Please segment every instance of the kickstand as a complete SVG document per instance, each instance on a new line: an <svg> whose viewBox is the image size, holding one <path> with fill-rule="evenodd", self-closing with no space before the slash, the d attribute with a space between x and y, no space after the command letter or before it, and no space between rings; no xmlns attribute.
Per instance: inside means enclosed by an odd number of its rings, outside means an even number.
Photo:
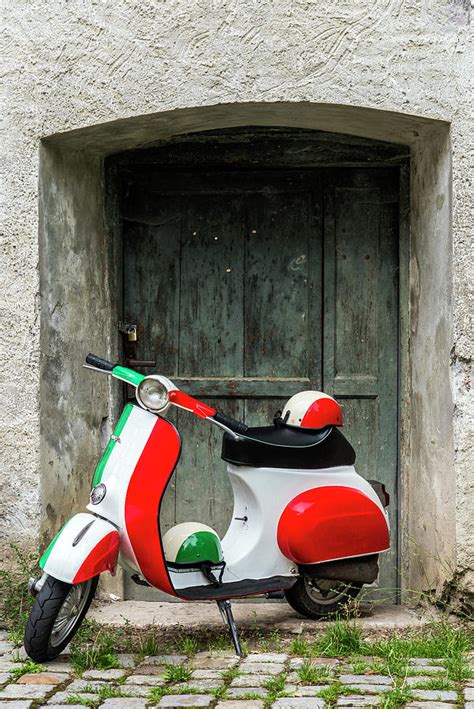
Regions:
<svg viewBox="0 0 474 709"><path fill-rule="evenodd" d="M230 631L236 654L240 657L244 656L240 643L237 627L233 616L231 604L230 600L217 600L217 604L221 613L223 620L229 626Z"/></svg>

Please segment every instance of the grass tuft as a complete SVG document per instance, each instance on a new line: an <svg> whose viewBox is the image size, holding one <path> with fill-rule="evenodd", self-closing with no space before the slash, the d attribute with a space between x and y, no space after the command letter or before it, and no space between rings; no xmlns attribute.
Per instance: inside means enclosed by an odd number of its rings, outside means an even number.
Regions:
<svg viewBox="0 0 474 709"><path fill-rule="evenodd" d="M311 656L311 648L309 644L305 639L301 638L295 638L291 643L289 649L290 653L302 657L307 657Z"/></svg>
<svg viewBox="0 0 474 709"><path fill-rule="evenodd" d="M286 677L286 673L282 673L266 681L263 685L269 692L274 697L283 691L285 684Z"/></svg>
<svg viewBox="0 0 474 709"><path fill-rule="evenodd" d="M169 683L180 682L188 682L192 675L192 671L190 668L180 665L168 665L164 676L165 681Z"/></svg>
<svg viewBox="0 0 474 709"><path fill-rule="evenodd" d="M225 670L223 670L220 674L221 676L224 681L229 683L238 676L240 675L240 673L238 667L231 667Z"/></svg>
<svg viewBox="0 0 474 709"><path fill-rule="evenodd" d="M398 709L398 707L403 707L412 697L409 688L405 686L397 686L388 692L384 693L380 696L379 705L380 709Z"/></svg>
<svg viewBox="0 0 474 709"><path fill-rule="evenodd" d="M359 694L359 691L342 684L337 680L327 687L320 690L317 694L317 696L323 699L330 704L334 704L340 696L346 695Z"/></svg>
<svg viewBox="0 0 474 709"><path fill-rule="evenodd" d="M367 643L364 641L361 627L355 621L335 620L328 628L325 634L315 643L314 648L316 652L326 656L333 657L348 655L350 656L368 654L367 649Z"/></svg>
<svg viewBox="0 0 474 709"><path fill-rule="evenodd" d="M45 671L47 669L42 665L37 663L31 660L25 660L20 663L17 667L10 671L10 680L16 680L20 677L25 674L38 673Z"/></svg>
<svg viewBox="0 0 474 709"><path fill-rule="evenodd" d="M99 705L99 699L86 698L79 694L69 694L66 700L66 704L79 705L90 707L95 707Z"/></svg>
<svg viewBox="0 0 474 709"><path fill-rule="evenodd" d="M301 681L305 685L314 685L323 684L331 681L334 677L330 670L325 667L314 667L309 662L305 662L297 672Z"/></svg>
<svg viewBox="0 0 474 709"><path fill-rule="evenodd" d="M28 579L37 573L37 556L23 552L17 545L11 545L16 558L12 563L12 569L0 569L0 626L7 628L9 640L16 646L22 645L26 623L34 600L28 590Z"/></svg>
<svg viewBox="0 0 474 709"><path fill-rule="evenodd" d="M434 677L429 677L414 684L409 685L411 689L415 688L420 689L434 690L451 691L456 691L456 685L450 680L446 677L440 676Z"/></svg>
<svg viewBox="0 0 474 709"><path fill-rule="evenodd" d="M80 674L89 669L105 669L119 668L120 664L113 648L113 641L111 637L106 634L103 634L99 631L93 644L84 646L80 644L75 643L71 650L71 663L75 671Z"/></svg>

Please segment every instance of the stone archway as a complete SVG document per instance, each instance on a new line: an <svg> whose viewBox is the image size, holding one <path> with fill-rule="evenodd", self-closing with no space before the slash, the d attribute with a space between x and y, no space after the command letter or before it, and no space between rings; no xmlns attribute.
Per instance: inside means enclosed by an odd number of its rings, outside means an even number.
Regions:
<svg viewBox="0 0 474 709"><path fill-rule="evenodd" d="M183 133L248 125L306 128L352 135L411 146L410 205L404 208L401 219L407 234L408 256L399 277L409 297L401 312L401 339L404 343L400 365L400 433L402 589L428 590L440 586L454 560L455 521L454 508L454 465L449 376L449 353L451 340L451 220L450 187L451 175L449 126L443 122L383 111L339 105L300 103L210 105L136 117L51 136L44 141L41 149L40 224L42 317L41 322L42 369L42 492L45 534L58 526L77 503L86 500L89 477L101 443L98 431L106 438L114 411L105 402L113 400L105 382L85 377L77 366L77 350L84 344L113 358L116 351L117 294L110 284L118 281L113 220L113 200L106 203L104 183L104 157Z"/></svg>

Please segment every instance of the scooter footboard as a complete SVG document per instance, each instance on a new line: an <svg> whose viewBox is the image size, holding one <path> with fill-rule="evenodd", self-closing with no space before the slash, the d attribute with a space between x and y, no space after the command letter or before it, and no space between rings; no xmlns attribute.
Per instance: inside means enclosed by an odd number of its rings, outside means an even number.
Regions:
<svg viewBox="0 0 474 709"><path fill-rule="evenodd" d="M41 558L39 563L44 572L64 582L73 584L85 581L107 570L114 573L117 563L120 539L117 529L109 522L92 514L84 513L78 513L67 522L52 541Z"/></svg>

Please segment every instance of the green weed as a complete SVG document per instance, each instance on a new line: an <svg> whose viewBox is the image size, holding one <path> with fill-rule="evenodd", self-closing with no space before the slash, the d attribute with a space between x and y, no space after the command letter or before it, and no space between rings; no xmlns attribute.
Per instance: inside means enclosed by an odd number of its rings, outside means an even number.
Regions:
<svg viewBox="0 0 474 709"><path fill-rule="evenodd" d="M20 665L11 670L10 675L11 680L16 680L20 677L25 674L38 673L45 671L46 668L42 665L30 660L25 660L27 661L22 661Z"/></svg>
<svg viewBox="0 0 474 709"><path fill-rule="evenodd" d="M221 651L229 649L229 641L227 637L222 635L217 635L212 641L208 643L208 647L207 648L209 652L217 651Z"/></svg>
<svg viewBox="0 0 474 709"><path fill-rule="evenodd" d="M90 646L83 647L76 645L71 649L71 663L75 671L80 674L89 669L104 669L119 668L120 664L116 655L113 649L113 642L110 637L99 633L94 644Z"/></svg>
<svg viewBox="0 0 474 709"><path fill-rule="evenodd" d="M192 671L190 668L180 665L168 665L164 676L165 681L169 683L180 682L188 682L192 675Z"/></svg>
<svg viewBox="0 0 474 709"><path fill-rule="evenodd" d="M370 649L370 654L381 656L396 655L406 657L447 658L460 657L472 647L472 639L462 626L457 626L444 621L425 628L422 632L413 633L410 638L402 639L394 635L388 639L374 643Z"/></svg>
<svg viewBox="0 0 474 709"><path fill-rule="evenodd" d="M332 657L358 655L368 654L367 649L367 643L364 641L361 628L355 621L350 621L336 620L328 628L326 632L314 645L314 650L323 655Z"/></svg>
<svg viewBox="0 0 474 709"><path fill-rule="evenodd" d="M239 669L236 667L232 667L225 670L223 670L220 674L223 680L227 683L229 683L234 679L240 674Z"/></svg>
<svg viewBox="0 0 474 709"><path fill-rule="evenodd" d="M126 696L120 688L112 685L106 684L108 685L101 686L98 691L98 695L101 701L109 698L113 698L117 697Z"/></svg>
<svg viewBox="0 0 474 709"><path fill-rule="evenodd" d="M198 650L198 644L196 640L192 637L184 637L178 644L178 649L180 653L190 656L194 655Z"/></svg>
<svg viewBox="0 0 474 709"><path fill-rule="evenodd" d="M361 660L356 660L351 663L352 672L355 674L363 674L367 672L372 669L372 665L369 663L365 661Z"/></svg>
<svg viewBox="0 0 474 709"><path fill-rule="evenodd" d="M380 659L375 661L372 667L373 671L377 674L385 674L394 677L406 677L409 671L408 658L397 653L396 649L389 648L386 655Z"/></svg>
<svg viewBox="0 0 474 709"><path fill-rule="evenodd" d="M328 686L320 690L317 694L317 696L325 700L325 702L332 704L336 702L339 697L345 695L359 694L360 692L340 683L339 681L335 681L335 682Z"/></svg>
<svg viewBox="0 0 474 709"><path fill-rule="evenodd" d="M379 701L379 706L382 709L397 709L397 708L405 705L412 697L412 696L409 690L406 686L400 686L394 688L388 692L381 694Z"/></svg>
<svg viewBox="0 0 474 709"><path fill-rule="evenodd" d="M162 650L157 638L155 635L147 635L142 639L140 639L137 648L136 647L137 654L144 656L150 656L159 655Z"/></svg>
<svg viewBox="0 0 474 709"><path fill-rule="evenodd" d="M38 573L37 556L33 554L27 554L15 545L11 545L16 557L12 563L13 569L5 570L0 570L0 625L8 630L8 638L17 646L22 645L25 626L34 600L28 590L28 578Z"/></svg>
<svg viewBox="0 0 474 709"><path fill-rule="evenodd" d="M333 676L328 668L322 667L315 667L306 661L298 671L299 678L304 685L314 685L323 684L332 680Z"/></svg>
<svg viewBox="0 0 474 709"><path fill-rule="evenodd" d="M410 688L415 688L419 689L455 691L456 689L456 685L446 677L440 676L435 677L430 677L420 681L414 684L410 685Z"/></svg>
<svg viewBox="0 0 474 709"><path fill-rule="evenodd" d="M95 699L83 697L81 694L69 694L66 700L66 704L80 705L90 707L95 707L99 705L99 699Z"/></svg>
<svg viewBox="0 0 474 709"><path fill-rule="evenodd" d="M275 695L283 691L285 684L286 676L286 672L276 676L264 682L263 686L268 690L270 694Z"/></svg>
<svg viewBox="0 0 474 709"><path fill-rule="evenodd" d="M289 649L290 653L296 655L303 657L307 657L311 656L311 649L309 643L305 639L301 638L295 638L291 643Z"/></svg>
<svg viewBox="0 0 474 709"><path fill-rule="evenodd" d="M473 675L466 657L464 655L461 654L450 657L443 658L443 664L447 671L447 675L449 679L455 682L461 682L469 680Z"/></svg>

